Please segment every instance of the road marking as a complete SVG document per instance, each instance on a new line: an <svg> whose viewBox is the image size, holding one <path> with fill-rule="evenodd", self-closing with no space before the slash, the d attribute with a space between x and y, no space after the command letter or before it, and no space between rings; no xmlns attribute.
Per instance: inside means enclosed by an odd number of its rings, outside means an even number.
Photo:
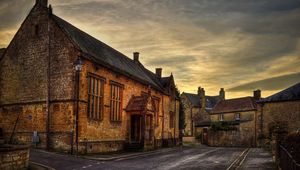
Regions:
<svg viewBox="0 0 300 170"><path fill-rule="evenodd" d="M163 167L162 169L166 170L171 169L175 169L175 167L177 167L179 165L185 164L191 161L192 160L198 159L203 156L205 156L205 155L216 151L222 149L220 148L216 148L212 150L211 150L198 154L191 156L188 157L188 158L178 161L177 162L172 164L171 166Z"/></svg>
<svg viewBox="0 0 300 170"><path fill-rule="evenodd" d="M241 161L236 169L240 169L239 168L243 163L248 155L250 151L250 148L246 153Z"/></svg>
<svg viewBox="0 0 300 170"><path fill-rule="evenodd" d="M86 165L88 166L84 166L81 168L85 169L93 166L91 165Z"/></svg>
<svg viewBox="0 0 300 170"><path fill-rule="evenodd" d="M40 166L41 166L47 169L52 170L57 170L53 168L43 164L32 161L30 161L30 163Z"/></svg>
<svg viewBox="0 0 300 170"><path fill-rule="evenodd" d="M233 167L237 162L238 164L238 162L242 156L246 153L246 155L247 155L250 149L251 148L247 148L234 160L226 170L231 170L229 169L233 168ZM235 167L234 169L236 169Z"/></svg>

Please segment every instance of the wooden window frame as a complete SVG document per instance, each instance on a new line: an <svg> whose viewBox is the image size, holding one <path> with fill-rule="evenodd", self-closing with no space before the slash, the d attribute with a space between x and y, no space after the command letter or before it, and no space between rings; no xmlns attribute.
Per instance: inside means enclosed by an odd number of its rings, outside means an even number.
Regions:
<svg viewBox="0 0 300 170"><path fill-rule="evenodd" d="M106 82L106 79L102 77L92 73L88 73L87 80L88 78L88 89L87 93L88 97L88 103L87 116L89 120L103 120L104 110L104 86Z"/></svg>
<svg viewBox="0 0 300 170"><path fill-rule="evenodd" d="M124 85L123 85L119 83L114 81L110 81L110 121L113 122L122 122L122 118L123 104L123 95Z"/></svg>

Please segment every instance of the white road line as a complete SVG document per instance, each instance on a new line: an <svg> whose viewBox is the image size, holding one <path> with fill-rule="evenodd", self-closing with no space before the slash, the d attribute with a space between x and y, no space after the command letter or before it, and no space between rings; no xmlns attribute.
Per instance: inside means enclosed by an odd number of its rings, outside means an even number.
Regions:
<svg viewBox="0 0 300 170"><path fill-rule="evenodd" d="M247 148L234 160L226 170L230 170L232 167L239 159L249 148Z"/></svg>
<svg viewBox="0 0 300 170"><path fill-rule="evenodd" d="M46 165L42 164L32 161L30 161L30 163L40 166L41 166L47 169L52 170L57 170L53 168Z"/></svg>
<svg viewBox="0 0 300 170"><path fill-rule="evenodd" d="M187 163L193 160L199 159L200 157L204 156L209 153L214 152L221 149L222 148L218 148L204 152L200 154L194 155L182 160L178 161L177 162L172 164L171 166L163 167L159 167L165 170L171 169L175 169L175 167L176 167L183 164Z"/></svg>
<svg viewBox="0 0 300 170"><path fill-rule="evenodd" d="M237 168L235 169L238 169L243 163L248 155L250 151L250 148L248 151L244 156L244 157Z"/></svg>

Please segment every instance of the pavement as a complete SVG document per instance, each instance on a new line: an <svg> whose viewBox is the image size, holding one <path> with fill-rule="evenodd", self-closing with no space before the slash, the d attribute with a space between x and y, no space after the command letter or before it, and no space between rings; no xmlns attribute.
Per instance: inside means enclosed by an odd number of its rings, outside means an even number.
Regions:
<svg viewBox="0 0 300 170"><path fill-rule="evenodd" d="M59 154L37 150L31 150L30 160L40 164L45 165L54 169L61 170L93 169L122 170L122 169L129 170L148 170L152 169L159 170L195 170L208 169L225 170L232 165L233 162L238 162L235 160L243 158L242 164L236 169L244 169L253 168L256 162L256 169L268 169L276 167L268 160L273 159L264 150L255 148L247 150L247 148L234 148L218 147L196 146L184 146L175 148L158 150L153 152L133 153L124 154L119 157L115 154L111 154L113 159L107 159L111 156L106 155L105 157L94 155L93 156L77 157L70 155ZM260 160L256 160L256 159L260 156ZM101 158L106 158L105 160ZM256 156L256 154L260 155Z"/></svg>
<svg viewBox="0 0 300 170"><path fill-rule="evenodd" d="M276 169L276 167L272 158L272 155L268 152L261 148L252 148L249 152L247 156L241 165L238 169L257 170L272 170Z"/></svg>

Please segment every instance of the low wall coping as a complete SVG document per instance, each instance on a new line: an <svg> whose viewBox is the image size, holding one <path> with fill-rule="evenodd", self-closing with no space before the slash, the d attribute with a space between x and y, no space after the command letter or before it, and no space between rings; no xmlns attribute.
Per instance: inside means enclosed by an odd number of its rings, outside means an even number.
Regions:
<svg viewBox="0 0 300 170"><path fill-rule="evenodd" d="M0 152L8 152L12 151L21 150L29 149L30 147L30 145L18 145L4 144L5 145L0 145Z"/></svg>

